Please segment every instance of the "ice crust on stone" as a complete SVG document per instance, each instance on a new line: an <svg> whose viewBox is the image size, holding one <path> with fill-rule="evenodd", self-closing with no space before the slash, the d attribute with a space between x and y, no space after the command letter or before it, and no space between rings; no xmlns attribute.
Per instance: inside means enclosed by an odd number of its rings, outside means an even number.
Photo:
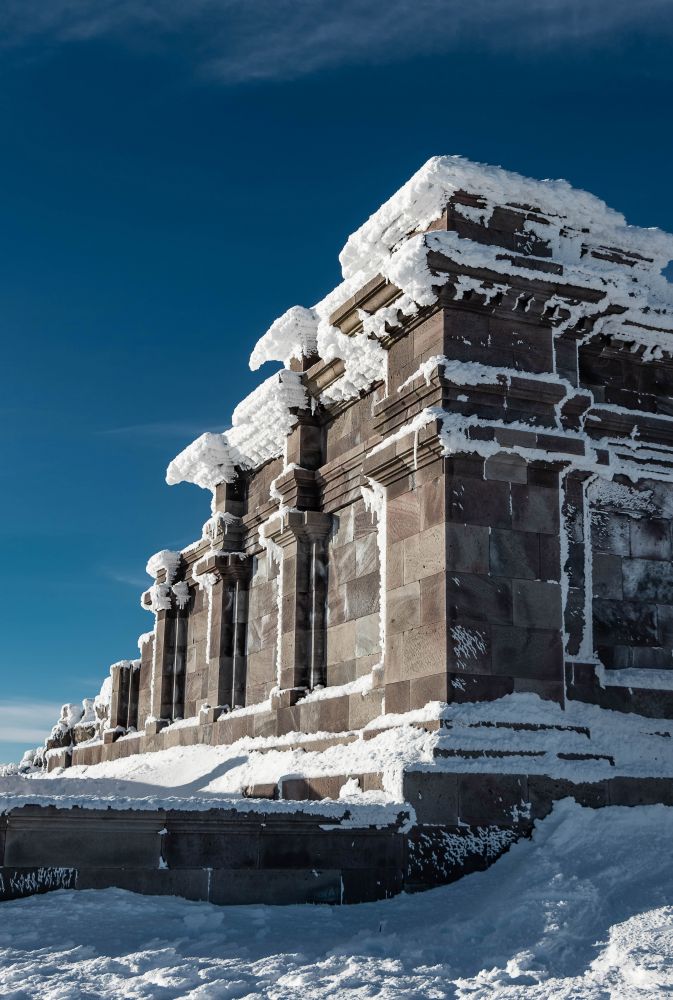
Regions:
<svg viewBox="0 0 673 1000"><path fill-rule="evenodd" d="M156 580L161 572L164 571L166 575L165 582L170 585L174 580L178 570L181 558L181 553L166 549L158 552L151 556L146 565L146 571L149 576Z"/></svg>
<svg viewBox="0 0 673 1000"><path fill-rule="evenodd" d="M95 724L97 720L95 709L95 700L90 698L84 698L82 702L82 716L76 724L78 726L89 726Z"/></svg>
<svg viewBox="0 0 673 1000"><path fill-rule="evenodd" d="M81 703L65 703L61 709L61 714L51 733L53 739L62 734L69 732L81 719L84 713L84 709Z"/></svg>
<svg viewBox="0 0 673 1000"><path fill-rule="evenodd" d="M602 508L608 508L628 513L633 516L642 515L656 515L658 511L657 507L652 498L652 490L640 490L615 482L602 479L598 479L588 485L588 497Z"/></svg>
<svg viewBox="0 0 673 1000"><path fill-rule="evenodd" d="M344 374L322 393L321 401L327 404L354 397L367 390L373 383L384 381L386 376L386 353L378 341L365 335L347 336L335 327L326 324L320 331L319 336L320 355L326 362L337 358L343 362L345 369Z"/></svg>
<svg viewBox="0 0 673 1000"><path fill-rule="evenodd" d="M141 595L141 607L154 613L166 610L171 610L172 606L171 587L168 583L155 583L145 592L149 597L149 603L147 606L144 601L145 595Z"/></svg>
<svg viewBox="0 0 673 1000"><path fill-rule="evenodd" d="M296 410L307 407L308 398L299 373L283 369L266 380L237 406L233 412L231 429L221 434L206 432L180 453L169 465L166 476L169 486L185 481L213 491L219 484L236 480L237 468L245 470L256 468L283 454L286 437L297 422Z"/></svg>
<svg viewBox="0 0 673 1000"><path fill-rule="evenodd" d="M317 339L318 317L314 309L310 309L300 306L293 306L275 321L257 343L251 355L249 363L251 370L256 370L269 361L280 361L286 369L292 360L299 360L303 356L309 357L317 352Z"/></svg>

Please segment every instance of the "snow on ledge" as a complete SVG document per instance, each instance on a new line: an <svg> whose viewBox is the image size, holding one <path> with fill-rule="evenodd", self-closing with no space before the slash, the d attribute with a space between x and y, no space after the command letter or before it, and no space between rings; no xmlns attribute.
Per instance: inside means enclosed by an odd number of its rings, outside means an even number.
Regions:
<svg viewBox="0 0 673 1000"><path fill-rule="evenodd" d="M605 669L600 672L602 685L606 687L622 687L635 689L673 691L673 670L659 669L629 668L625 669Z"/></svg>
<svg viewBox="0 0 673 1000"><path fill-rule="evenodd" d="M165 571L166 575L165 583L171 585L177 573L181 558L181 553L174 551L165 549L156 553L149 558L146 567L146 573L156 581L161 571Z"/></svg>
<svg viewBox="0 0 673 1000"><path fill-rule="evenodd" d="M168 466L166 480L169 485L187 481L213 492L218 484L235 481L238 468L246 470L256 468L283 454L286 437L297 423L296 410L307 407L308 398L300 373L282 370L265 381L239 404L233 412L231 429L222 434L204 433L180 453Z"/></svg>
<svg viewBox="0 0 673 1000"><path fill-rule="evenodd" d="M292 360L298 360L303 356L309 357L317 352L317 332L319 319L316 310L294 305L275 321L257 343L250 357L249 365L251 370L256 370L269 361L280 361L287 369Z"/></svg>

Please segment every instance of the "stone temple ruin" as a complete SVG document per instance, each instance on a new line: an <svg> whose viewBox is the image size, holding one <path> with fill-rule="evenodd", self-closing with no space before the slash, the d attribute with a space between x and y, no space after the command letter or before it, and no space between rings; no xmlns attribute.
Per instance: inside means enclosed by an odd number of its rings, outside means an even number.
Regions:
<svg viewBox="0 0 673 1000"><path fill-rule="evenodd" d="M591 806L673 800L673 766L658 767L673 721L673 295L662 271L673 256L673 236L632 226L600 200L563 182L535 181L453 157L436 157L425 165L349 239L341 255L344 282L313 308L290 308L256 344L250 367L278 361L282 366L234 410L230 431L203 434L170 463L166 481L193 483L212 494L211 514L195 542L179 552L160 551L147 562L152 584L141 597L154 625L139 641L140 657L115 663L100 695L80 709L68 705L50 741L30 759L51 771L185 746L239 744L250 754L299 748L316 766L243 788L227 812L162 814L163 836L175 845L153 877L120 876L124 856L89 866L118 874L72 877L80 885L139 883L154 892L159 874L174 891L222 901L267 897L272 873L292 868L292 883L278 881L277 899L362 899L442 881L489 862L565 794ZM245 863L212 861L190 822L212 839L275 836L274 857ZM8 818L7 852L13 823L26 845L59 809L39 805L18 807ZM142 813L81 811L60 825L118 823L129 843ZM199 868L228 871L230 890L187 890L174 873ZM357 803L325 833L323 807L339 802L344 786L356 788L371 811L357 822ZM5 857L5 871L66 862L43 847ZM260 877L268 889L232 890L232 869ZM277 845L306 837L301 859L283 864ZM301 883L308 869L339 873L337 882ZM632 757L624 758L624 725L634 732Z"/></svg>

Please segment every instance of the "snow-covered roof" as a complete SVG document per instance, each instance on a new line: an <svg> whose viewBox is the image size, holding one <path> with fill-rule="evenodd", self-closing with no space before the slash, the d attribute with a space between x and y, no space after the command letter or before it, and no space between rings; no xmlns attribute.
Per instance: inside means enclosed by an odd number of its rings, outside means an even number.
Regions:
<svg viewBox="0 0 673 1000"><path fill-rule="evenodd" d="M536 247L545 242L545 260L561 264L558 282L601 292L597 312L607 313L593 329L644 344L650 358L673 352L673 288L661 273L673 256L673 236L658 229L645 229L627 225L624 216L590 193L572 187L566 180L534 180L498 167L471 162L459 156L433 156L348 239L340 255L344 281L313 307L293 306L277 319L257 343L249 360L252 370L271 360L287 366L292 359L316 353L324 360L341 359L345 371L322 392L322 403L351 398L385 378L386 354L380 342L400 316L411 317L436 301L438 287L449 279L447 274L438 275L429 267L428 256L434 251L468 272L483 269L497 273L498 289L507 290L507 279L530 279L533 274L497 247L444 230L427 231L451 202L455 214L487 230L498 206L521 211L521 236L531 235L527 255L534 260ZM285 438L297 421L292 411L308 402L299 374L284 370L269 378L234 410L231 429L223 434L205 433L172 461L166 475L169 484L188 481L213 491L218 484L235 479L237 469L254 469L283 453ZM361 330L348 336L330 323L330 317L374 277L381 276L401 291L400 297L371 314L360 310ZM575 302L570 309L573 322L579 321L578 307ZM554 295L549 307L568 305ZM625 262L614 250L626 252L630 258ZM487 294L493 293L493 278Z"/></svg>
<svg viewBox="0 0 673 1000"><path fill-rule="evenodd" d="M526 207L538 211L557 227L580 233L591 242L618 247L652 257L660 270L673 256L673 236L658 229L644 229L628 225L623 215L589 192L574 188L566 180L535 180L499 167L472 162L460 156L435 156L430 159L347 240L339 258L345 279L376 267L409 236L427 230L431 223L440 217L450 199L459 191L478 196L485 207L456 206L466 217L487 222L496 206Z"/></svg>

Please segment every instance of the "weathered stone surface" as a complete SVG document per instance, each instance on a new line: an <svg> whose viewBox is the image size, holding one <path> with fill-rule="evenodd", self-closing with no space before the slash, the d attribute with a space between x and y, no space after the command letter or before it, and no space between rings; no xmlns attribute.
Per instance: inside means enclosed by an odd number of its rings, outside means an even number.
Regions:
<svg viewBox="0 0 673 1000"><path fill-rule="evenodd" d="M533 532L493 529L490 534L490 571L493 575L511 578L536 580L541 576L540 567L540 545L539 536Z"/></svg>
<svg viewBox="0 0 673 1000"><path fill-rule="evenodd" d="M459 822L458 776L451 773L438 773L409 771L404 774L403 789L404 799L412 805L416 813L417 821L421 824L455 824Z"/></svg>
<svg viewBox="0 0 673 1000"><path fill-rule="evenodd" d="M457 775L459 821L469 825L496 824L504 826L516 826L520 821L522 814L527 814L528 790L528 781L526 775L488 774L466 774Z"/></svg>

